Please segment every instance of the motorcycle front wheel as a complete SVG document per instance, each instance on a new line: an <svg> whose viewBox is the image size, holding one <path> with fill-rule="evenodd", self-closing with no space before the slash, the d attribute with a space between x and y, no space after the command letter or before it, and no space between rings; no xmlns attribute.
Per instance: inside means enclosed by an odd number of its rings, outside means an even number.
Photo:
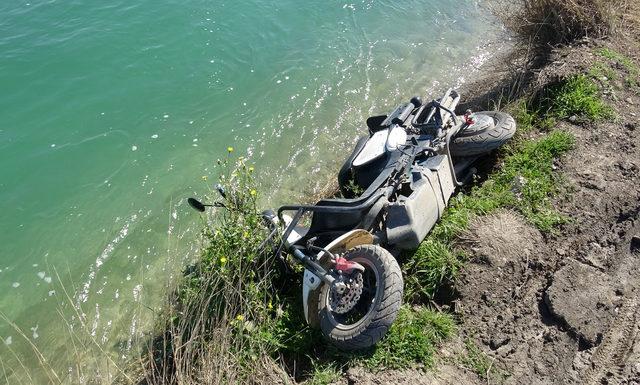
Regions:
<svg viewBox="0 0 640 385"><path fill-rule="evenodd" d="M384 336L396 318L401 305L403 294L403 280L400 268L394 257L385 249L376 245L362 245L353 248L346 252L344 258L358 263L365 267L365 272L355 272L350 276L343 277L349 289L342 293L337 293L334 287L325 284L320 293L319 304L320 327L324 336L333 344L342 350L352 350L363 349L374 345Z"/></svg>

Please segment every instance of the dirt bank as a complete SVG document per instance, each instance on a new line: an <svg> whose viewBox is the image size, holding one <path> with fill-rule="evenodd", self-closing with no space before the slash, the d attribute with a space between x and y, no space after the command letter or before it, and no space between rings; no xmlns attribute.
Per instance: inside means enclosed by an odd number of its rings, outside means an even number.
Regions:
<svg viewBox="0 0 640 385"><path fill-rule="evenodd" d="M615 108L618 118L616 122L596 125L561 123L558 128L572 133L576 139L576 148L556 165L567 181L568 189L554 205L572 220L559 234L543 237L508 212L478 219L470 231L472 241L469 249L475 257L465 270L459 285L460 294L459 303L464 333L475 341L506 373L505 383L522 384L567 383L640 383L640 340L637 333L638 293L640 286L640 142L637 128L640 98L636 90L611 79L600 79L608 103ZM576 72L585 72L597 63L595 47L586 45L557 52L553 64L540 73L540 77L552 80ZM616 78L625 79L620 73Z"/></svg>
<svg viewBox="0 0 640 385"><path fill-rule="evenodd" d="M616 110L617 120L596 125L588 123L577 124L572 117L555 128L570 132L576 139L575 149L556 163L557 173L565 179L565 189L552 204L571 220L555 234L542 234L514 212L505 210L475 220L460 242L470 257L456 285L456 294L450 306L460 321L458 338L441 348L437 368L427 373L417 370L370 372L360 368L349 368L339 383L348 384L460 384L498 383L511 384L640 384L640 336L638 324L640 297L640 88L628 82L628 69L619 64L597 79L605 101ZM550 64L537 73L534 80L540 87L575 73L586 73L603 60L601 51L608 43L588 41L577 47L567 48L554 52ZM638 58L638 46L611 47L632 58Z"/></svg>

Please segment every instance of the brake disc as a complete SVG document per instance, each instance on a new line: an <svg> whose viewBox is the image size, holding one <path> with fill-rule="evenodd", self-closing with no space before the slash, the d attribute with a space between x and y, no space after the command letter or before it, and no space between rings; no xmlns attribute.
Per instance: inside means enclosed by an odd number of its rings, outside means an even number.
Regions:
<svg viewBox="0 0 640 385"><path fill-rule="evenodd" d="M355 307L359 300L363 290L363 277L361 272L357 271L347 276L340 276L332 286L330 290L330 303L332 311L338 314L345 314Z"/></svg>

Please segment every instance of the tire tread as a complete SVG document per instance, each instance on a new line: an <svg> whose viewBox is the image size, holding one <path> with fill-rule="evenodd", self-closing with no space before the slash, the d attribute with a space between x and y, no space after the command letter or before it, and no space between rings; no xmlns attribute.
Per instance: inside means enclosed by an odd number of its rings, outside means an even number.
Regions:
<svg viewBox="0 0 640 385"><path fill-rule="evenodd" d="M384 289L381 299L364 327L358 327L350 336L334 332L322 312L328 309L321 309L321 327L326 338L339 348L345 350L355 350L364 349L372 346L384 336L396 318L402 302L403 290L403 280L400 268L394 257L385 249L376 245L361 245L352 249L362 257L367 257L377 261L382 265L379 285L383 285Z"/></svg>

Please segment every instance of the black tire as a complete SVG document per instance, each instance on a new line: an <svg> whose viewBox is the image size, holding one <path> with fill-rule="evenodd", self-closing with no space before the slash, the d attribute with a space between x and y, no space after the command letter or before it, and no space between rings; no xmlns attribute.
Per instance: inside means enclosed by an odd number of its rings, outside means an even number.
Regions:
<svg viewBox="0 0 640 385"><path fill-rule="evenodd" d="M497 149L513 136L516 130L516 124L513 118L504 112L492 111L490 112L480 112L475 114L485 115L492 118L495 124L491 127L483 127L475 130L473 125L463 129L453 138L450 144L450 151L452 156L473 156L487 153Z"/></svg>
<svg viewBox="0 0 640 385"><path fill-rule="evenodd" d="M376 274L375 295L361 296L361 302L370 303L366 315L352 324L346 325L337 321L329 306L329 285L324 285L320 293L319 304L319 311L320 325L323 335L333 344L342 350L354 350L368 348L377 343L385 334L395 320L401 305L403 294L403 280L400 268L394 257L385 249L376 245L363 245L352 248L343 255L346 259L358 262L371 272ZM371 303L367 300L372 297Z"/></svg>
<svg viewBox="0 0 640 385"><path fill-rule="evenodd" d="M364 136L359 138L351 154L345 161L338 174L338 181L339 187L343 197L348 198L352 198L354 194L348 187L349 181L353 178L352 171L352 164L354 159L360 152L366 143L369 138L366 136Z"/></svg>

